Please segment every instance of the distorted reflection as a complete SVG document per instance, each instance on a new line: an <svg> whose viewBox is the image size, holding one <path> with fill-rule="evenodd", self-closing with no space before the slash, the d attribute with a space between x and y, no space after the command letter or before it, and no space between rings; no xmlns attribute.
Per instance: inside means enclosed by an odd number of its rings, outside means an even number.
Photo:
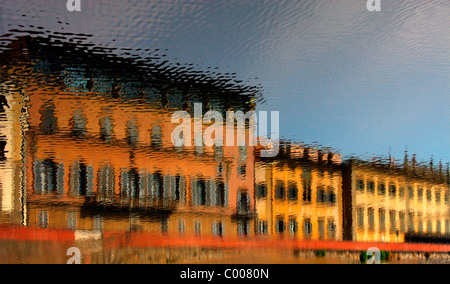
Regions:
<svg viewBox="0 0 450 284"><path fill-rule="evenodd" d="M101 250L106 251L122 248L198 247L213 248L236 248L261 244L268 247L311 249L348 250L347 242L402 243L446 243L450 242L449 170L442 165L421 165L406 155L403 163L353 159L345 160L335 151L288 142L283 143L280 155L274 158L260 158L260 149L248 146L190 146L174 147L170 137L175 125L170 121L174 110L182 110L192 113L194 104L201 103L224 114L229 110L253 111L257 89L185 74L164 70L159 66L137 66L115 57L91 53L72 44L56 45L43 38L26 37L10 42L10 49L2 54L3 69L0 102L0 151L1 229L10 232L24 228L36 232L46 231L45 239L39 239L39 234L27 234L29 241L77 242L80 235L88 239L101 234Z"/></svg>

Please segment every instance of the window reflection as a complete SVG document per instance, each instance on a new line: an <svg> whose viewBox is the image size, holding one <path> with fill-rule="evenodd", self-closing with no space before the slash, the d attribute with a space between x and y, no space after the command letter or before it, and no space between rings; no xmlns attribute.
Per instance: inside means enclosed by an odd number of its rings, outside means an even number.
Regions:
<svg viewBox="0 0 450 284"><path fill-rule="evenodd" d="M55 114L55 106L52 102L48 102L48 103L44 105L40 111L41 115L41 117L40 130L44 133L48 135L56 133L58 129L58 122L57 118Z"/></svg>

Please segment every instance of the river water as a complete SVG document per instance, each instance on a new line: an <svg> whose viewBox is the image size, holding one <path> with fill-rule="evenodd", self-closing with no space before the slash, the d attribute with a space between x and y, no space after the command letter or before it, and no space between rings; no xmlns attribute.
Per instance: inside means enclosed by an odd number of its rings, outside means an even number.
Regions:
<svg viewBox="0 0 450 284"><path fill-rule="evenodd" d="M448 263L450 228L448 142L449 7L448 1L382 1L382 12L368 12L365 1L230 1L81 1L81 12L69 12L64 1L5 1L0 9L0 263L66 263L79 253L81 263L360 263L360 256L373 246L382 251L383 261L394 263ZM421 160L433 154L432 160Z"/></svg>

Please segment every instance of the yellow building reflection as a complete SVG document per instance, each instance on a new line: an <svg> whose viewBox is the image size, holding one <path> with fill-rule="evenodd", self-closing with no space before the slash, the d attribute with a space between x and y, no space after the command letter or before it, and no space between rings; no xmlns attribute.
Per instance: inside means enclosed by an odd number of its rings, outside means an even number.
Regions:
<svg viewBox="0 0 450 284"><path fill-rule="evenodd" d="M279 158L267 160L258 159L256 163L255 181L256 185L256 210L258 214L257 224L259 233L280 236L302 240L330 240L337 241L342 240L342 175L338 160L318 160L305 154L300 157L291 154L285 155L281 154Z"/></svg>
<svg viewBox="0 0 450 284"><path fill-rule="evenodd" d="M26 112L23 111L25 98L16 90L11 89L5 83L0 88L9 90L0 95L0 172L1 176L0 181L0 213L0 217L4 223L22 224L22 195L21 191L23 178L23 122L26 118Z"/></svg>
<svg viewBox="0 0 450 284"><path fill-rule="evenodd" d="M386 166L380 166L354 161L348 161L344 170L344 206L345 210L344 215L347 225L344 230L346 239L356 241L397 242L405 242L405 235L417 235L437 238L441 236L450 234L449 193L449 185L443 172L438 179L424 176L415 176L411 168L391 169Z"/></svg>

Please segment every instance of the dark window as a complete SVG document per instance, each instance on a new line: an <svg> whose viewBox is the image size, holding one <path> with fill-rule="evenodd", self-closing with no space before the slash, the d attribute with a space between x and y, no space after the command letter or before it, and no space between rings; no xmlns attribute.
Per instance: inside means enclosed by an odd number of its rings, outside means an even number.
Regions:
<svg viewBox="0 0 450 284"><path fill-rule="evenodd" d="M238 197L238 205L237 207L238 213L243 214L245 214L249 212L250 210L250 198L248 194L246 193L240 193Z"/></svg>
<svg viewBox="0 0 450 284"><path fill-rule="evenodd" d="M392 197L396 197L397 193L397 189L396 185L390 185L389 190L389 195Z"/></svg>
<svg viewBox="0 0 450 284"><path fill-rule="evenodd" d="M399 194L400 198L404 198L405 196L405 188L403 187L401 187L399 191Z"/></svg>
<svg viewBox="0 0 450 284"><path fill-rule="evenodd" d="M415 216L414 213L409 213L408 216L408 231L412 233L416 232L415 231L414 224L414 220Z"/></svg>
<svg viewBox="0 0 450 284"><path fill-rule="evenodd" d="M178 223L178 230L179 234L185 234L186 228L186 222L183 220L179 220Z"/></svg>
<svg viewBox="0 0 450 284"><path fill-rule="evenodd" d="M325 203L326 201L326 194L324 189L322 188L324 187L318 187L317 192L317 203Z"/></svg>
<svg viewBox="0 0 450 284"><path fill-rule="evenodd" d="M152 146L158 147L162 147L163 145L162 136L163 138L162 130L160 126L154 126L151 131L151 142Z"/></svg>
<svg viewBox="0 0 450 284"><path fill-rule="evenodd" d="M427 223L427 233L430 235L433 233L432 224L431 220L430 222L429 220Z"/></svg>
<svg viewBox="0 0 450 284"><path fill-rule="evenodd" d="M161 220L161 233L165 234L169 232L169 220L166 218L165 218Z"/></svg>
<svg viewBox="0 0 450 284"><path fill-rule="evenodd" d="M441 202L441 193L440 192L436 192L435 194L436 198L436 202L438 203L438 206Z"/></svg>
<svg viewBox="0 0 450 284"><path fill-rule="evenodd" d="M357 183L357 187L358 191L365 191L365 182L362 180L358 180Z"/></svg>
<svg viewBox="0 0 450 284"><path fill-rule="evenodd" d="M386 211L382 209L380 209L379 212L380 231L383 232L387 231L386 230Z"/></svg>
<svg viewBox="0 0 450 284"><path fill-rule="evenodd" d="M414 199L414 188L412 187L408 187L409 193L409 199L412 200Z"/></svg>
<svg viewBox="0 0 450 284"><path fill-rule="evenodd" d="M68 212L67 217L67 228L72 231L77 230L77 213L75 212Z"/></svg>
<svg viewBox="0 0 450 284"><path fill-rule="evenodd" d="M325 238L325 220L323 219L319 219L318 222L319 238L320 240L324 240Z"/></svg>
<svg viewBox="0 0 450 284"><path fill-rule="evenodd" d="M138 145L139 141L139 130L135 122L131 121L127 123L127 142L130 146L135 147Z"/></svg>
<svg viewBox="0 0 450 284"><path fill-rule="evenodd" d="M226 197L225 184L222 182L218 182L216 186L216 190L217 190L216 194L217 202L216 200L217 206L223 207L226 206Z"/></svg>
<svg viewBox="0 0 450 284"><path fill-rule="evenodd" d="M423 199L424 193L424 189L420 188L418 191L418 197L421 202Z"/></svg>
<svg viewBox="0 0 450 284"><path fill-rule="evenodd" d="M194 223L194 227L195 235L198 236L196 237L201 236L201 231L202 233L201 226L201 222L197 221L195 222Z"/></svg>
<svg viewBox="0 0 450 284"><path fill-rule="evenodd" d="M98 179L98 187L101 198L107 198L112 199L112 198L115 193L115 176L114 169L110 166L104 166L99 170Z"/></svg>
<svg viewBox="0 0 450 284"><path fill-rule="evenodd" d="M72 189L72 193L81 196L86 196L88 189L88 176L87 167L85 164L81 163L75 163L72 168L71 176L72 180L71 183Z"/></svg>
<svg viewBox="0 0 450 284"><path fill-rule="evenodd" d="M57 167L56 163L51 160L46 160L42 162L42 167L41 178L43 178L44 179L43 186L42 190L48 192L54 192L56 191L58 186L57 173Z"/></svg>
<svg viewBox="0 0 450 284"><path fill-rule="evenodd" d="M73 116L72 121L71 119L72 129L72 134L74 137L81 138L85 137L87 134L87 119L84 114L80 111L76 111Z"/></svg>
<svg viewBox="0 0 450 284"><path fill-rule="evenodd" d="M400 220L400 233L405 233L406 231L406 214L404 212L400 212L399 214Z"/></svg>
<svg viewBox="0 0 450 284"><path fill-rule="evenodd" d="M267 221L259 221L258 224L258 234L261 235L268 235L269 231L268 226L269 228L268 223Z"/></svg>
<svg viewBox="0 0 450 284"><path fill-rule="evenodd" d="M311 219L306 219L305 218L303 227L304 237L306 238L310 238L313 232L313 229Z"/></svg>
<svg viewBox="0 0 450 284"><path fill-rule="evenodd" d="M289 232L294 235L298 233L298 223L295 218L290 218L289 223Z"/></svg>
<svg viewBox="0 0 450 284"><path fill-rule="evenodd" d="M55 115L55 106L52 104L46 104L40 112L41 113L41 117L40 130L44 133L50 135L50 134L54 134L58 129L57 123L57 119Z"/></svg>
<svg viewBox="0 0 450 284"><path fill-rule="evenodd" d="M375 193L375 182L371 181L370 180L367 184L367 189L368 193L373 194Z"/></svg>
<svg viewBox="0 0 450 284"><path fill-rule="evenodd" d="M395 211L391 211L390 214L390 233L392 234L396 232L397 230L396 217L396 213Z"/></svg>
<svg viewBox="0 0 450 284"><path fill-rule="evenodd" d="M286 230L286 225L283 219L279 218L278 218L277 222L276 227L278 233L284 233Z"/></svg>
<svg viewBox="0 0 450 284"><path fill-rule="evenodd" d="M112 142L113 130L113 124L112 120L108 117L105 117L101 119L99 123L100 125L100 138L104 141L109 143Z"/></svg>
<svg viewBox="0 0 450 284"><path fill-rule="evenodd" d="M46 211L40 211L38 215L38 227L43 229L47 229L49 226L49 221L48 212Z"/></svg>
<svg viewBox="0 0 450 284"><path fill-rule="evenodd" d="M197 191L196 189L197 197L197 201L198 201L197 205L205 206L206 204L206 184L203 180L199 180L198 182L197 180Z"/></svg>
<svg viewBox="0 0 450 284"><path fill-rule="evenodd" d="M365 225L364 218L364 210L363 208L359 208L357 209L358 223L358 229L364 229L364 223Z"/></svg>
<svg viewBox="0 0 450 284"><path fill-rule="evenodd" d="M132 169L129 173L128 171L129 187L130 185L129 192L130 192L132 197L135 198L139 198L140 192L140 176L137 170L136 169Z"/></svg>
<svg viewBox="0 0 450 284"><path fill-rule="evenodd" d="M244 161L247 160L247 147L245 146L240 146L239 149L239 157L240 161Z"/></svg>
<svg viewBox="0 0 450 284"><path fill-rule="evenodd" d="M312 189L311 182L309 181L304 181L303 184L303 201L306 203L310 203L312 200Z"/></svg>
<svg viewBox="0 0 450 284"><path fill-rule="evenodd" d="M258 199L267 198L267 186L264 184L258 184L256 190L257 188L257 197Z"/></svg>
<svg viewBox="0 0 450 284"><path fill-rule="evenodd" d="M332 240L336 238L336 225L334 220L333 219L329 219L328 222L328 239Z"/></svg>
<svg viewBox="0 0 450 284"><path fill-rule="evenodd" d="M224 154L224 148L223 146L219 146L215 145L214 148L215 156L218 158L223 158Z"/></svg>
<svg viewBox="0 0 450 284"><path fill-rule="evenodd" d="M3 140L7 137L0 135L0 161L5 159L6 157L6 151L7 141Z"/></svg>
<svg viewBox="0 0 450 284"><path fill-rule="evenodd" d="M337 202L336 195L333 189L329 189L327 192L327 198L326 202L330 204L331 205L335 205Z"/></svg>
<svg viewBox="0 0 450 284"><path fill-rule="evenodd" d="M382 196L386 195L386 185L384 184L379 184L378 187L378 193L381 197Z"/></svg>
<svg viewBox="0 0 450 284"><path fill-rule="evenodd" d="M283 181L278 181L276 185L275 194L276 199L283 200L286 198L286 189Z"/></svg>
<svg viewBox="0 0 450 284"><path fill-rule="evenodd" d="M289 186L288 191L288 195L289 199L295 201L293 200L298 200L298 189L296 184L294 183L290 183Z"/></svg>
<svg viewBox="0 0 450 284"><path fill-rule="evenodd" d="M246 174L246 166L241 166L239 167L238 168L238 174L241 176L245 176Z"/></svg>
<svg viewBox="0 0 450 284"><path fill-rule="evenodd" d="M176 176L175 179L175 188L174 197L175 201L180 201L181 197L181 178L180 176Z"/></svg>
<svg viewBox="0 0 450 284"><path fill-rule="evenodd" d="M245 236L249 235L250 229L250 222L246 220L239 220L237 225L238 235L241 236Z"/></svg>
<svg viewBox="0 0 450 284"><path fill-rule="evenodd" d="M122 172L121 184L122 190L122 197L139 197L140 193L140 177L136 169L132 169L131 171Z"/></svg>
<svg viewBox="0 0 450 284"><path fill-rule="evenodd" d="M100 215L96 215L94 218L94 230L97 231L103 231L103 217Z"/></svg>
<svg viewBox="0 0 450 284"><path fill-rule="evenodd" d="M368 211L369 230L374 231L375 229L375 210L373 208L369 208Z"/></svg>

